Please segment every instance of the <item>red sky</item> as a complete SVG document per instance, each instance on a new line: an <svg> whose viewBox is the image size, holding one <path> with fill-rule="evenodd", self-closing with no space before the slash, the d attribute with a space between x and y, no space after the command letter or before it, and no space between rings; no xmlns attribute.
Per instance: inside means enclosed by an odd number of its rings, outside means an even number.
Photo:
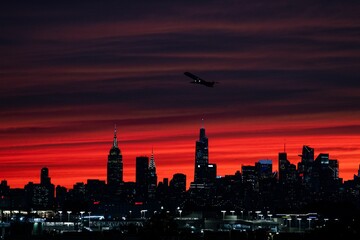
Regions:
<svg viewBox="0 0 360 240"><path fill-rule="evenodd" d="M119 145L123 156L125 181L135 181L135 156L150 155L153 147L159 181L176 173L186 173L188 186L193 179L195 146L203 119L209 141L209 161L217 164L218 175L234 174L243 165L254 165L257 160L269 159L273 160L273 170L277 171L277 156L285 147L290 161L297 165L303 144L315 148L315 157L320 153L330 153L330 158L339 160L340 177L347 181L359 170L360 158L360 31L359 4L355 1L303 1L299 4L281 0L270 4L266 1L212 1L192 3L177 1L158 3L117 1L100 4L90 1L68 5L64 3L20 4L6 3L0 10L0 179L6 179L12 188L22 187L30 181L39 182L41 168L47 166L53 183L71 188L73 184L95 178L106 181L106 160L112 141L114 125L117 124ZM191 79L184 75L187 70L209 81L220 82L213 88L188 83Z"/></svg>

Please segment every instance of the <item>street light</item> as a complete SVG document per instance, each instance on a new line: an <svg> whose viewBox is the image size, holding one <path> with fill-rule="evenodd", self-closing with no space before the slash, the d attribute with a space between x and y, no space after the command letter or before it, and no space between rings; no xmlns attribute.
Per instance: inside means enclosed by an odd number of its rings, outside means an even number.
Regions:
<svg viewBox="0 0 360 240"><path fill-rule="evenodd" d="M302 219L301 218L297 218L297 219L299 223L299 227L298 225L299 229L299 233L301 230L301 221Z"/></svg>
<svg viewBox="0 0 360 240"><path fill-rule="evenodd" d="M141 218L146 218L145 215L145 214L147 210L146 209L144 210L139 211L141 212Z"/></svg>
<svg viewBox="0 0 360 240"><path fill-rule="evenodd" d="M6 222L9 222L9 218L11 211L5 210L4 213L6 216Z"/></svg>
<svg viewBox="0 0 360 240"><path fill-rule="evenodd" d="M244 219L243 216L243 210L241 210L242 219Z"/></svg>
<svg viewBox="0 0 360 240"><path fill-rule="evenodd" d="M324 218L325 223L324 224L325 227L326 223L329 219L328 218Z"/></svg>
<svg viewBox="0 0 360 240"><path fill-rule="evenodd" d="M62 222L62 211L58 211L60 215L60 222Z"/></svg>
<svg viewBox="0 0 360 240"><path fill-rule="evenodd" d="M311 227L311 221L312 219L311 218L307 218L307 219L309 222L309 230Z"/></svg>
<svg viewBox="0 0 360 240"><path fill-rule="evenodd" d="M146 215L145 217L147 210L145 208L144 213L144 218L146 218Z"/></svg>
<svg viewBox="0 0 360 240"><path fill-rule="evenodd" d="M73 212L71 211L67 211L68 217L68 222L70 222L70 214Z"/></svg>
<svg viewBox="0 0 360 240"><path fill-rule="evenodd" d="M233 214L234 216L235 211L233 210L230 211L232 216Z"/></svg>
<svg viewBox="0 0 360 240"><path fill-rule="evenodd" d="M226 210L222 210L221 212L223 213L223 221L225 217Z"/></svg>
<svg viewBox="0 0 360 240"><path fill-rule="evenodd" d="M255 211L256 215L256 219L258 219L259 215L261 212L262 211Z"/></svg>
<svg viewBox="0 0 360 240"><path fill-rule="evenodd" d="M291 228L291 220L292 220L290 216L288 219L287 217L288 223L289 221L288 227Z"/></svg>
<svg viewBox="0 0 360 240"><path fill-rule="evenodd" d="M80 211L81 217L81 223L83 223L83 214L86 212L84 211Z"/></svg>
<svg viewBox="0 0 360 240"><path fill-rule="evenodd" d="M180 219L181 217L181 213L182 211L178 205L177 210L179 213Z"/></svg>

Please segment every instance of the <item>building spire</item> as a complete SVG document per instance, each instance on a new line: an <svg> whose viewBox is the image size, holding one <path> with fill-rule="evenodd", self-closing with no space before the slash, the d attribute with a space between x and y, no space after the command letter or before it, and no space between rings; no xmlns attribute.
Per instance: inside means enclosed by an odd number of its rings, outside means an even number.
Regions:
<svg viewBox="0 0 360 240"><path fill-rule="evenodd" d="M149 164L149 169L155 169L156 167L154 157L153 151L153 147L152 146L152 151Z"/></svg>
<svg viewBox="0 0 360 240"><path fill-rule="evenodd" d="M113 146L114 148L118 148L117 135L117 130L116 125L115 123L114 131L114 135Z"/></svg>

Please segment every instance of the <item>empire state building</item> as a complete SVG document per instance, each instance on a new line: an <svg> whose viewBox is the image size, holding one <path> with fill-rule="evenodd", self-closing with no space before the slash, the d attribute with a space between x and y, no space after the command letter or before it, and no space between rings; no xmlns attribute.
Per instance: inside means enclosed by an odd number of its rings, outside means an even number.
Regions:
<svg viewBox="0 0 360 240"><path fill-rule="evenodd" d="M118 188L123 181L123 164L121 151L118 146L116 125L115 125L113 144L109 152L107 166L107 185L111 188Z"/></svg>

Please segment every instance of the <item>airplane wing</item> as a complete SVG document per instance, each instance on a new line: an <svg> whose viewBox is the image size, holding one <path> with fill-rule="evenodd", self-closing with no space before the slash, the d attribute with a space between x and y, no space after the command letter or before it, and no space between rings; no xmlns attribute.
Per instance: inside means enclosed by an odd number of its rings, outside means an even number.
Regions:
<svg viewBox="0 0 360 240"><path fill-rule="evenodd" d="M208 87L213 87L215 83L219 83L217 82L210 82L206 81L195 75L189 72L184 72L185 75L193 79L195 81L189 82L191 83L200 84L204 85Z"/></svg>
<svg viewBox="0 0 360 240"><path fill-rule="evenodd" d="M184 72L185 75L195 80L204 80L199 77L189 72Z"/></svg>

